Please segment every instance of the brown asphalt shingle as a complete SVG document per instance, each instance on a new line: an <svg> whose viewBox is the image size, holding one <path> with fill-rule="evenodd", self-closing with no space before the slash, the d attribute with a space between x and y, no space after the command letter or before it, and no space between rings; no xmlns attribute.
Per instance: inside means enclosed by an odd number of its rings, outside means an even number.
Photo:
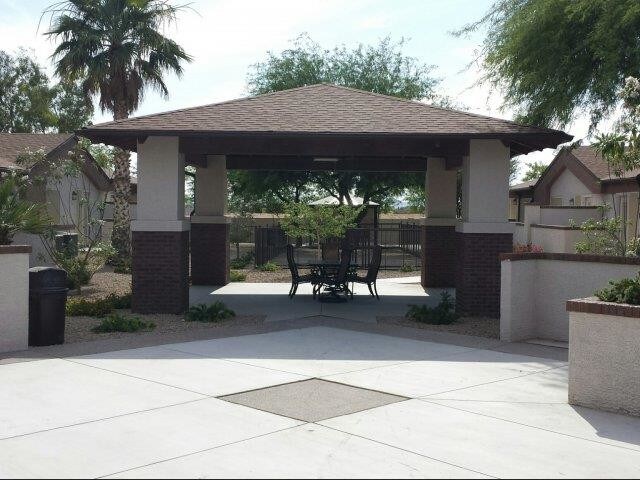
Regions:
<svg viewBox="0 0 640 480"><path fill-rule="evenodd" d="M28 150L32 152L43 149L45 154L49 154L55 149L71 139L75 135L71 134L44 134L22 133L0 133L0 169L15 169L20 167L15 163L18 156Z"/></svg>
<svg viewBox="0 0 640 480"><path fill-rule="evenodd" d="M609 170L609 167L607 163L597 151L592 146L580 146L571 151L571 154L597 177L601 180L608 180L617 178L614 172ZM634 178L640 173L640 169L635 169L631 171L624 172L622 178Z"/></svg>
<svg viewBox="0 0 640 480"><path fill-rule="evenodd" d="M89 127L84 133L107 134L111 132L137 132L152 131L157 132L196 133L203 132L238 133L242 132L261 133L361 134L366 133L389 134L455 135L474 134L553 134L570 138L564 133L554 130L520 125L510 121L430 106L423 103L332 85L319 84L259 96L105 123Z"/></svg>

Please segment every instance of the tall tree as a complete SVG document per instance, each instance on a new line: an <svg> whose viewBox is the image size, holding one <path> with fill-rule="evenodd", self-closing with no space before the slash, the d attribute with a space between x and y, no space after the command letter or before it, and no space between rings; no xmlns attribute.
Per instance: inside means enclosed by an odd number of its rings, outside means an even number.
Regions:
<svg viewBox="0 0 640 480"><path fill-rule="evenodd" d="M482 51L482 58L486 73L485 79L504 89L505 105L518 108L522 120L533 124L565 126L577 111L585 111L590 114L593 127L618 104L617 94L627 76L637 75L640 70L640 3L636 0L497 0L483 18L456 33L463 34L487 27L487 32Z"/></svg>
<svg viewBox="0 0 640 480"><path fill-rule="evenodd" d="M342 46L331 50L323 49L305 34L295 40L291 48L279 53L269 52L265 61L253 65L248 75L248 89L251 94L258 95L318 83L330 83L403 98L424 101L443 105L448 101L435 92L439 81L432 76L434 67L420 63L417 59L403 54L404 40L395 43L389 38L382 39L379 44L372 46L360 45L352 50ZM387 204L391 196L398 194L409 185L424 185L424 179L421 175L403 174L375 174L356 172L317 172L310 176L307 172L268 172L273 190L283 191L287 183L292 181L292 175L311 184L313 190L334 196L344 203L349 203L353 191L367 200L373 200ZM242 180L255 183L251 189L246 186L241 187L248 190L261 188L263 176L247 175ZM239 186L232 183L233 190L240 190Z"/></svg>
<svg viewBox="0 0 640 480"><path fill-rule="evenodd" d="M541 177L546 170L548 165L541 162L535 162L528 164L528 168L523 178L523 181L535 180Z"/></svg>
<svg viewBox="0 0 640 480"><path fill-rule="evenodd" d="M0 50L0 132L42 133L54 131L63 132L72 132L89 122L93 112L92 104L86 101L76 85L64 81L53 86L45 71L33 58L29 51L21 49L14 55Z"/></svg>
<svg viewBox="0 0 640 480"><path fill-rule="evenodd" d="M182 63L192 59L177 43L162 34L162 28L175 20L178 13L183 7L174 5L167 0L69 0L51 6L45 13L51 13L51 25L47 35L60 41L53 54L56 64L56 73L62 78L72 81L79 81L84 94L88 97L98 96L100 109L113 113L114 121L129 117L137 108L146 90L151 87L167 97L169 92L163 78L166 73L182 74ZM130 161L128 152L117 149L114 156L114 219L112 243L116 250L115 263L125 263L130 255L130 224L129 205L130 183Z"/></svg>

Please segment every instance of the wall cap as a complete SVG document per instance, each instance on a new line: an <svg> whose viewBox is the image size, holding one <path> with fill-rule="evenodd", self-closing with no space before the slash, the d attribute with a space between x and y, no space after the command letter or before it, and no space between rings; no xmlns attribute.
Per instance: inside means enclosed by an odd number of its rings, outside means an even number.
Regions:
<svg viewBox="0 0 640 480"><path fill-rule="evenodd" d="M0 245L0 255L5 254L12 254L27 253L27 254L32 252L32 247L28 245Z"/></svg>
<svg viewBox="0 0 640 480"><path fill-rule="evenodd" d="M530 226L533 228L551 229L562 230L577 230L575 231L582 230L580 226L559 225L541 224L531 224Z"/></svg>
<svg viewBox="0 0 640 480"><path fill-rule="evenodd" d="M587 298L568 300L566 304L566 310L570 312L576 312L624 317L635 318L640 318L640 305L621 304L617 303L600 301L597 297L587 297Z"/></svg>
<svg viewBox="0 0 640 480"><path fill-rule="evenodd" d="M628 257L586 254L554 253L550 252L536 253L504 253L500 255L500 261L507 261L542 260L572 261L579 262L605 263L614 264L640 265L640 257Z"/></svg>
<svg viewBox="0 0 640 480"><path fill-rule="evenodd" d="M600 208L600 206L596 206L566 205L559 206L547 205L540 205L541 210L542 209L577 209L590 210L588 209L596 210Z"/></svg>

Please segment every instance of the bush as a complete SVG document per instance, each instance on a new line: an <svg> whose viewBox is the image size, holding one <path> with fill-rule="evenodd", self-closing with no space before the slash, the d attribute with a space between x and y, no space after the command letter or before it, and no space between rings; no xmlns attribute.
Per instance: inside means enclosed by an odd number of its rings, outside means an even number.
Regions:
<svg viewBox="0 0 640 480"><path fill-rule="evenodd" d="M230 281L233 282L244 282L246 279L247 274L233 270L231 270L230 273Z"/></svg>
<svg viewBox="0 0 640 480"><path fill-rule="evenodd" d="M623 303L636 305L640 304L640 274L634 278L623 279L609 282L609 287L596 292L595 295L602 301L618 303Z"/></svg>
<svg viewBox="0 0 640 480"><path fill-rule="evenodd" d="M413 272L414 270L413 266L408 264L403 264L401 268L400 267L400 271L405 273L409 272Z"/></svg>
<svg viewBox="0 0 640 480"><path fill-rule="evenodd" d="M543 250L542 246L534 244L521 244L519 243L514 245L514 253L541 253L544 251Z"/></svg>
<svg viewBox="0 0 640 480"><path fill-rule="evenodd" d="M265 272L275 272L275 271L279 270L279 267L275 262L269 261L257 267L259 270Z"/></svg>
<svg viewBox="0 0 640 480"><path fill-rule="evenodd" d="M227 308L225 304L219 301L217 301L210 305L201 304L190 307L185 316L185 321L210 322L218 322L235 316L235 312Z"/></svg>
<svg viewBox="0 0 640 480"><path fill-rule="evenodd" d="M67 300L65 309L67 316L80 316L103 317L113 311L113 302L108 298L93 300L89 300L81 298L74 298L72 297Z"/></svg>
<svg viewBox="0 0 640 480"><path fill-rule="evenodd" d="M252 263L253 259L253 252L248 252L235 259L231 260L230 264L231 268L236 269L242 269L248 267Z"/></svg>
<svg viewBox="0 0 640 480"><path fill-rule="evenodd" d="M104 298L93 300L72 297L67 299L65 311L67 316L88 316L101 318L109 314L115 309L131 309L131 293L120 296L113 293Z"/></svg>
<svg viewBox="0 0 640 480"><path fill-rule="evenodd" d="M91 329L95 333L126 332L126 333L135 332L143 330L153 330L156 325L152 322L146 322L137 317L130 317L119 314L111 314L106 318L97 326Z"/></svg>
<svg viewBox="0 0 640 480"><path fill-rule="evenodd" d="M446 292L442 292L439 304L434 308L429 307L426 305L411 305L406 315L407 318L417 322L435 325L448 325L453 323L459 318L455 310L455 304L450 294Z"/></svg>

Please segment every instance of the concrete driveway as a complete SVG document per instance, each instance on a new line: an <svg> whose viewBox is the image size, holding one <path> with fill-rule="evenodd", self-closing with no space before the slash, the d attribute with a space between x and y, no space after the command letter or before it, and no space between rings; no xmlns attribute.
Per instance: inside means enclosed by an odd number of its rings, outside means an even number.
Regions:
<svg viewBox="0 0 640 480"><path fill-rule="evenodd" d="M328 327L311 327L260 334L174 344L90 355L0 365L0 477L118 477L127 478L216 477L343 477L375 478L495 477L640 477L640 419L572 407L566 404L567 367L563 361Z"/></svg>

